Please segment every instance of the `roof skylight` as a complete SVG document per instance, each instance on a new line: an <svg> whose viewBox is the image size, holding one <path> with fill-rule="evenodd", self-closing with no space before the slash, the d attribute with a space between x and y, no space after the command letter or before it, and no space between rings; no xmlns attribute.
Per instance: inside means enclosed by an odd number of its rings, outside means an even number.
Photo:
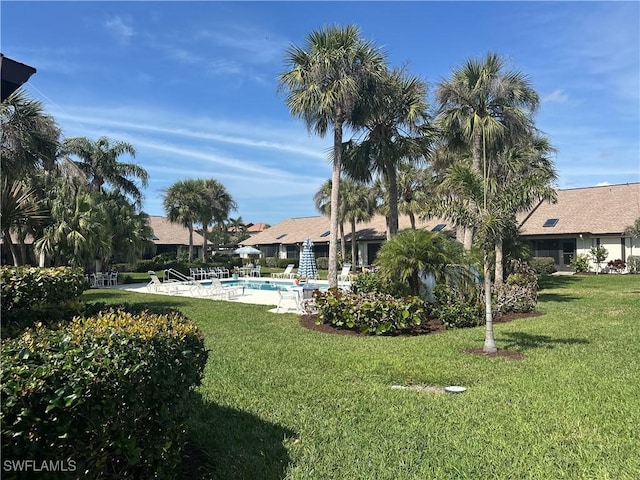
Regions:
<svg viewBox="0 0 640 480"><path fill-rule="evenodd" d="M555 227L559 220L558 218L548 218L543 225L543 227Z"/></svg>
<svg viewBox="0 0 640 480"><path fill-rule="evenodd" d="M286 233L284 234L283 234L277 237L276 239L281 239L285 237L286 235L287 237L287 233Z"/></svg>
<svg viewBox="0 0 640 480"><path fill-rule="evenodd" d="M321 237L325 237L329 236L330 232L331 231L328 231L324 232L324 233L319 236Z"/></svg>
<svg viewBox="0 0 640 480"><path fill-rule="evenodd" d="M447 224L438 224L434 227L433 227L431 231L434 232L438 232L442 230L446 225Z"/></svg>

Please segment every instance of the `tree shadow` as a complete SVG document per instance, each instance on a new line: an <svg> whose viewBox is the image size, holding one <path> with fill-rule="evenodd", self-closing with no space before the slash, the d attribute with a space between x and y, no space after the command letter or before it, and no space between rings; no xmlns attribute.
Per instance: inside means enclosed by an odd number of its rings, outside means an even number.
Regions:
<svg viewBox="0 0 640 480"><path fill-rule="evenodd" d="M539 290L559 288L565 287L577 282L581 279L572 275L541 275L538 279Z"/></svg>
<svg viewBox="0 0 640 480"><path fill-rule="evenodd" d="M539 293L538 297L538 301L545 302L569 302L574 301L580 299L576 296L556 293Z"/></svg>
<svg viewBox="0 0 640 480"><path fill-rule="evenodd" d="M295 432L287 428L266 421L252 414L235 409L218 405L203 399L200 393L194 393L191 414L188 420L188 436L191 441L187 448L179 479L195 478L228 479L251 479L278 480L285 477L290 460L285 444L296 436Z"/></svg>
<svg viewBox="0 0 640 480"><path fill-rule="evenodd" d="M504 350L513 348L518 349L526 349L543 348L550 349L555 348L556 345L563 345L586 344L591 343L587 340L578 338L555 338L545 335L534 335L523 332L504 332L499 335L507 337L507 341L503 345Z"/></svg>
<svg viewBox="0 0 640 480"><path fill-rule="evenodd" d="M188 305L192 299L177 296L159 295L147 295L143 304L151 309L165 309L168 307L176 307ZM117 299L119 303L142 304L142 302L138 301L127 302L127 297L122 296L122 290L112 290L103 289L99 290L91 290L91 295L81 297L81 300L87 303L99 303L101 302L112 303L113 299Z"/></svg>

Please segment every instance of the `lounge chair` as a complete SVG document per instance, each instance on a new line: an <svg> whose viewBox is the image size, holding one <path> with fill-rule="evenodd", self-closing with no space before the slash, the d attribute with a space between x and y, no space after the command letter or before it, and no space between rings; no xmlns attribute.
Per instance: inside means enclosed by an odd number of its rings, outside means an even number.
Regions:
<svg viewBox="0 0 640 480"><path fill-rule="evenodd" d="M351 266L351 264L344 264L341 272L337 277L338 282L339 281L350 281L353 279L353 275L350 274Z"/></svg>
<svg viewBox="0 0 640 480"><path fill-rule="evenodd" d="M146 285L149 292L153 291L158 292L163 291L169 293L178 293L178 284L181 283L174 280L165 280L165 282L161 282L157 275L154 271L148 271L150 278L150 282Z"/></svg>
<svg viewBox="0 0 640 480"><path fill-rule="evenodd" d="M227 286L223 285L219 279L213 279L212 282L211 288L221 295L226 297L229 299L234 298L243 294L244 292L244 287L237 285L231 286Z"/></svg>
<svg viewBox="0 0 640 480"><path fill-rule="evenodd" d="M293 267L294 269L294 264L288 264L284 271L283 272L271 273L271 277L276 278L287 278L289 279L294 278L295 274L292 273Z"/></svg>

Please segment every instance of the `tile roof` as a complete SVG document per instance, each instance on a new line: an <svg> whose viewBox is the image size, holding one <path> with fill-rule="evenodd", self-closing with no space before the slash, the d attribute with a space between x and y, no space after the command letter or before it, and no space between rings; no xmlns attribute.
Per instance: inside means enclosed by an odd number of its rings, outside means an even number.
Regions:
<svg viewBox="0 0 640 480"><path fill-rule="evenodd" d="M557 203L551 203L544 201L535 207L528 216L523 216L520 229L522 235L577 234L581 233L602 234L621 234L627 226L632 225L636 219L640 217L640 183L630 183L626 184L557 190ZM554 227L542 227L548 219L559 219Z"/></svg>
<svg viewBox="0 0 640 480"><path fill-rule="evenodd" d="M330 230L330 219L325 216L315 216L311 217L299 217L287 219L243 241L243 245L293 244L302 243L307 236L315 243L324 243L329 241L328 235L322 235ZM356 227L356 239L361 240L386 240L386 221L384 216L377 215L367 222L359 222ZM448 223L437 219L422 221L416 218L416 223L419 228L432 228L441 223ZM409 216L401 215L399 219L399 229L410 228ZM346 222L344 226L346 240L350 240L350 225Z"/></svg>
<svg viewBox="0 0 640 480"><path fill-rule="evenodd" d="M169 222L165 217L159 216L149 216L149 224L153 231L154 236L153 241L156 245L189 245L189 232L187 228L179 224ZM194 231L193 236L193 245L202 245L203 241L203 237L201 235Z"/></svg>

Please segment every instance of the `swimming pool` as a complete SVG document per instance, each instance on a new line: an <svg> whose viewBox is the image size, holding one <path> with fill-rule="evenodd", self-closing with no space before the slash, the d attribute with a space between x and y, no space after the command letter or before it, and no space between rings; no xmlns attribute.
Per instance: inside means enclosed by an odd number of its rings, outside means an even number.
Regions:
<svg viewBox="0 0 640 480"><path fill-rule="evenodd" d="M239 280L232 279L234 280L221 280L222 286L233 286L235 287L240 286L252 290L273 291L286 290L296 285L293 281L277 281L265 280L261 281L253 280L245 280L237 279ZM320 288L319 285L306 284L302 283L299 286L303 287ZM211 281L202 281L201 284L207 286L211 285Z"/></svg>

